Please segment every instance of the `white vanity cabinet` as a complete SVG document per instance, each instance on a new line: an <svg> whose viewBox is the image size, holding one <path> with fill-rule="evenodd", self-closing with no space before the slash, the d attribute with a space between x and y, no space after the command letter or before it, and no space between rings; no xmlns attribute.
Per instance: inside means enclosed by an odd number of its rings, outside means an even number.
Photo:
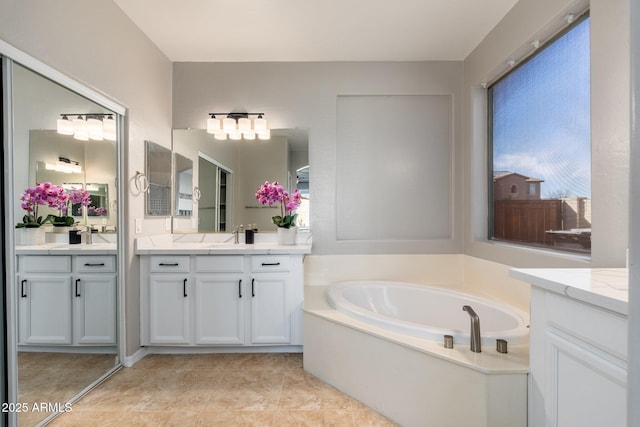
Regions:
<svg viewBox="0 0 640 427"><path fill-rule="evenodd" d="M302 345L302 255L263 255L226 254L222 255L154 255L141 257L141 310L142 344L148 346L228 346Z"/></svg>
<svg viewBox="0 0 640 427"><path fill-rule="evenodd" d="M597 427L601 426L626 427L627 325L627 318L617 313L532 286L530 363L532 384L531 409L532 427L565 426Z"/></svg>
<svg viewBox="0 0 640 427"><path fill-rule="evenodd" d="M569 426L592 427L626 427L627 399L628 295L628 273L626 269L605 268L595 269L558 268L554 269L511 269L509 275L531 284L529 407L529 427L562 427Z"/></svg>
<svg viewBox="0 0 640 427"><path fill-rule="evenodd" d="M78 255L19 255L18 259L19 333L19 345L49 345L90 346L115 345L116 339L116 287L115 256L109 255L82 256Z"/></svg>

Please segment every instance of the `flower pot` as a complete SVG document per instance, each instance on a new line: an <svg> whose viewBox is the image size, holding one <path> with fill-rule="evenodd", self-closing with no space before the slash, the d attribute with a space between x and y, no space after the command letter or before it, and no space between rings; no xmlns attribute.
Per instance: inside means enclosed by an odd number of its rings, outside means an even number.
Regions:
<svg viewBox="0 0 640 427"><path fill-rule="evenodd" d="M16 245L27 245L31 246L38 245L43 245L45 242L45 234L44 229L40 228L30 228L27 227L23 228L16 228Z"/></svg>
<svg viewBox="0 0 640 427"><path fill-rule="evenodd" d="M277 243L280 245L295 245L296 243L297 229L294 227L289 228L277 227Z"/></svg>

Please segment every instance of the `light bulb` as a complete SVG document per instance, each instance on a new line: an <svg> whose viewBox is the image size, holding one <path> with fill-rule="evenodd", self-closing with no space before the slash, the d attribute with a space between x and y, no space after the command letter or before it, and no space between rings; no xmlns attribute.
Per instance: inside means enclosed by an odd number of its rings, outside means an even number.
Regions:
<svg viewBox="0 0 640 427"><path fill-rule="evenodd" d="M104 119L102 124L103 126L103 137L107 140L114 141L117 139L116 126L116 122L112 116L109 116Z"/></svg>
<svg viewBox="0 0 640 427"><path fill-rule="evenodd" d="M58 119L57 122L57 132L64 135L73 135L73 125L72 121L68 119L67 115L63 115L62 118Z"/></svg>
<svg viewBox="0 0 640 427"><path fill-rule="evenodd" d="M215 134L215 133L220 131L221 129L221 123L220 119L214 118L209 118L207 121L207 132L211 134Z"/></svg>

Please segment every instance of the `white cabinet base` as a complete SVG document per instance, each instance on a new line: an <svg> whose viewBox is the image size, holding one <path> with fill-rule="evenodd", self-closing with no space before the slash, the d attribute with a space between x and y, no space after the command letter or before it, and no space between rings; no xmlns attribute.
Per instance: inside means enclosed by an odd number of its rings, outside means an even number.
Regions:
<svg viewBox="0 0 640 427"><path fill-rule="evenodd" d="M531 363L529 409L531 427L562 427L569 426L592 427L626 427L626 387L627 365L626 357L627 341L627 322L625 317L616 313L574 300L549 291L533 286L531 298L531 340L530 353Z"/></svg>
<svg viewBox="0 0 640 427"><path fill-rule="evenodd" d="M302 344L302 311L303 289L302 255L161 255L141 256L141 342L143 346L191 347L237 349L245 347L260 347L260 351L298 351Z"/></svg>

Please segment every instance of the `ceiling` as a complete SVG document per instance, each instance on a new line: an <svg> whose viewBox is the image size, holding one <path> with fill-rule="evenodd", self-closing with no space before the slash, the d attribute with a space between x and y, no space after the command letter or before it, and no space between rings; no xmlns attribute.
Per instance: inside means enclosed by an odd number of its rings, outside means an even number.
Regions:
<svg viewBox="0 0 640 427"><path fill-rule="evenodd" d="M113 0L172 62L357 61L389 61L464 60L518 0L359 0L192 0L170 1L146 0Z"/></svg>

